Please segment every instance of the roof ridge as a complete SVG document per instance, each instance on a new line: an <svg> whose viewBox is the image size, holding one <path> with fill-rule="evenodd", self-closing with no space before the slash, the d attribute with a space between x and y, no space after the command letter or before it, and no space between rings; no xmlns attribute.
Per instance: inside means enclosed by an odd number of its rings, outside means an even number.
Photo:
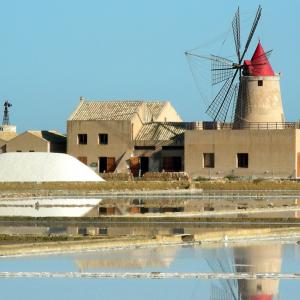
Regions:
<svg viewBox="0 0 300 300"><path fill-rule="evenodd" d="M79 104L75 110L76 111L72 111L74 112L69 116L68 120L72 120L74 116L81 107L85 101L86 100L81 100Z"/></svg>

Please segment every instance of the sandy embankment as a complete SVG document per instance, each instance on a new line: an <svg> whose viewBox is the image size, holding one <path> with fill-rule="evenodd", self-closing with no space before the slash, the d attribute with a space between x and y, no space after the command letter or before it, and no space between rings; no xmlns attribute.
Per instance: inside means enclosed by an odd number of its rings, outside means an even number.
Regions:
<svg viewBox="0 0 300 300"><path fill-rule="evenodd" d="M0 256L13 256L36 255L63 253L88 251L121 249L172 245L190 244L199 245L208 245L218 243L223 243L248 242L262 240L275 240L300 239L300 228L291 227L289 228L277 228L273 229L269 228L259 229L233 229L223 230L192 235L157 236L153 237L140 237L136 238L132 237L125 237L116 239L98 239L75 241L46 242L5 245L0 245Z"/></svg>

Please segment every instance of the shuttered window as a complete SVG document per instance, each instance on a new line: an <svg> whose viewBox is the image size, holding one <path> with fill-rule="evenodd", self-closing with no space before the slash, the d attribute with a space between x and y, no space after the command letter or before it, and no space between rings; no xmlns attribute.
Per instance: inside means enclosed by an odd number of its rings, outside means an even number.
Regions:
<svg viewBox="0 0 300 300"><path fill-rule="evenodd" d="M214 153L203 153L203 167L206 168L214 168L215 166L215 157Z"/></svg>

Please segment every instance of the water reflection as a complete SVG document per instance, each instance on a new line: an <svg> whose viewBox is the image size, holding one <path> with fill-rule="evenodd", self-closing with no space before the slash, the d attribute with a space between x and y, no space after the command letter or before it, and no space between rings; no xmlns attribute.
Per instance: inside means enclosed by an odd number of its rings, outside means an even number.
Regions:
<svg viewBox="0 0 300 300"><path fill-rule="evenodd" d="M86 256L75 259L75 263L79 270L83 272L87 272L93 270L114 269L131 269L144 270L148 268L169 268L171 264L174 260L176 258L176 254L178 250L176 247L166 247L158 248L145 249L137 249L133 252L132 250L125 250L118 252L113 253L113 255L109 254L106 255L105 259L91 256Z"/></svg>
<svg viewBox="0 0 300 300"><path fill-rule="evenodd" d="M265 242L246 244L230 244L203 246L172 246L119 250L101 251L47 256L15 258L1 258L0 271L4 271L69 272L168 272L200 272L229 273L233 272L286 273L299 273L300 269L299 245L294 241L283 243L279 241ZM279 299L279 293L282 299L298 299L288 292L287 286L293 286L299 293L300 287L298 281L276 280L227 280L163 280L146 282L151 285L159 284L157 296L165 286L172 282L172 289L185 285L191 287L189 282L193 281L193 291L187 288L185 294L188 299L200 299L223 300L231 299L242 300L271 300ZM126 287L134 292L136 286L140 284L140 280L126 280ZM120 279L110 281L97 281L102 287L102 282L106 284L122 284ZM34 283L34 280L27 280L27 284ZM80 285L84 281L76 281ZM163 299L173 299L167 296ZM205 297L203 294L205 289Z"/></svg>
<svg viewBox="0 0 300 300"><path fill-rule="evenodd" d="M34 198L30 199L22 199L6 200L1 199L0 206L0 216L7 216L12 217L12 216L35 217L77 217L98 216L98 206L102 199L92 198L47 198Z"/></svg>
<svg viewBox="0 0 300 300"><path fill-rule="evenodd" d="M228 250L227 255L225 258L217 254L214 258L210 255L208 262L214 272L262 273L281 273L282 255L282 244L274 244L239 246ZM258 280L228 280L220 281L220 285L212 285L211 292L211 300L235 299L240 300L269 300L278 299L279 291L279 280L260 279Z"/></svg>
<svg viewBox="0 0 300 300"><path fill-rule="evenodd" d="M234 249L234 255L237 272L257 272L280 273L282 260L282 246L279 244L274 244L270 247L265 246L258 246L238 247ZM276 299L278 295L279 280L238 280L239 299L244 300L267 300Z"/></svg>
<svg viewBox="0 0 300 300"><path fill-rule="evenodd" d="M0 216L29 216L33 217L58 216L71 216L75 217L84 216L116 216L125 215L130 216L139 214L144 215L172 214L183 215L191 215L215 217L241 217L245 218L256 217L299 217L300 208L299 205L299 199L292 195L259 195L248 193L243 195L235 194L213 195L208 194L198 195L176 195L161 198L150 195L144 195L144 197L126 197L124 194L122 197L112 198L105 196L101 199L97 197L38 197L19 199L2 199L0 205Z"/></svg>
<svg viewBox="0 0 300 300"><path fill-rule="evenodd" d="M232 248L213 248L207 249L201 253L209 268L208 271L212 271L215 273L280 273L282 261L282 245L278 243L267 243L264 245L242 245ZM172 264L176 264L180 256L179 252L185 250L175 247L160 247L162 248L127 250L113 253L109 253L96 257L84 256L75 259L76 266L82 272L110 270L128 271L137 270L167 270L172 269ZM211 283L211 287L210 300L216 300L234 299L239 300L271 300L278 299L279 291L279 280L260 279L258 280L220 280L216 283ZM196 256L194 257L193 264L197 264ZM206 267L202 267L202 272Z"/></svg>

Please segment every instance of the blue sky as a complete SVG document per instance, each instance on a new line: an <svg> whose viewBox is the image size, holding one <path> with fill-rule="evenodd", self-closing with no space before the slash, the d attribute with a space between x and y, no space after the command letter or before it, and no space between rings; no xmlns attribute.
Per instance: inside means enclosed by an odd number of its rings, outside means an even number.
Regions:
<svg viewBox="0 0 300 300"><path fill-rule="evenodd" d="M260 38L265 49L274 49L270 61L275 71L282 73L281 86L286 119L292 121L300 119L298 90L300 65L298 55L300 51L300 40L298 30L300 26L300 1L248 1L214 0L208 1L190 0L186 1L172 0L157 1L117 0L104 1L100 0L12 0L8 1L0 0L0 38L1 42L0 59L0 101L7 99L13 103L11 114L11 122L17 125L19 132L29 129L55 129L65 132L67 118L78 104L80 95L90 99L153 99L170 100L185 121L209 119L204 112L205 108L194 83L184 52L205 43L229 29L232 18L239 4L242 17L253 17L259 3L263 7L263 15L252 45ZM204 49L213 54L215 47ZM242 33L245 38L248 28L243 28ZM252 48L247 55L252 56Z"/></svg>

